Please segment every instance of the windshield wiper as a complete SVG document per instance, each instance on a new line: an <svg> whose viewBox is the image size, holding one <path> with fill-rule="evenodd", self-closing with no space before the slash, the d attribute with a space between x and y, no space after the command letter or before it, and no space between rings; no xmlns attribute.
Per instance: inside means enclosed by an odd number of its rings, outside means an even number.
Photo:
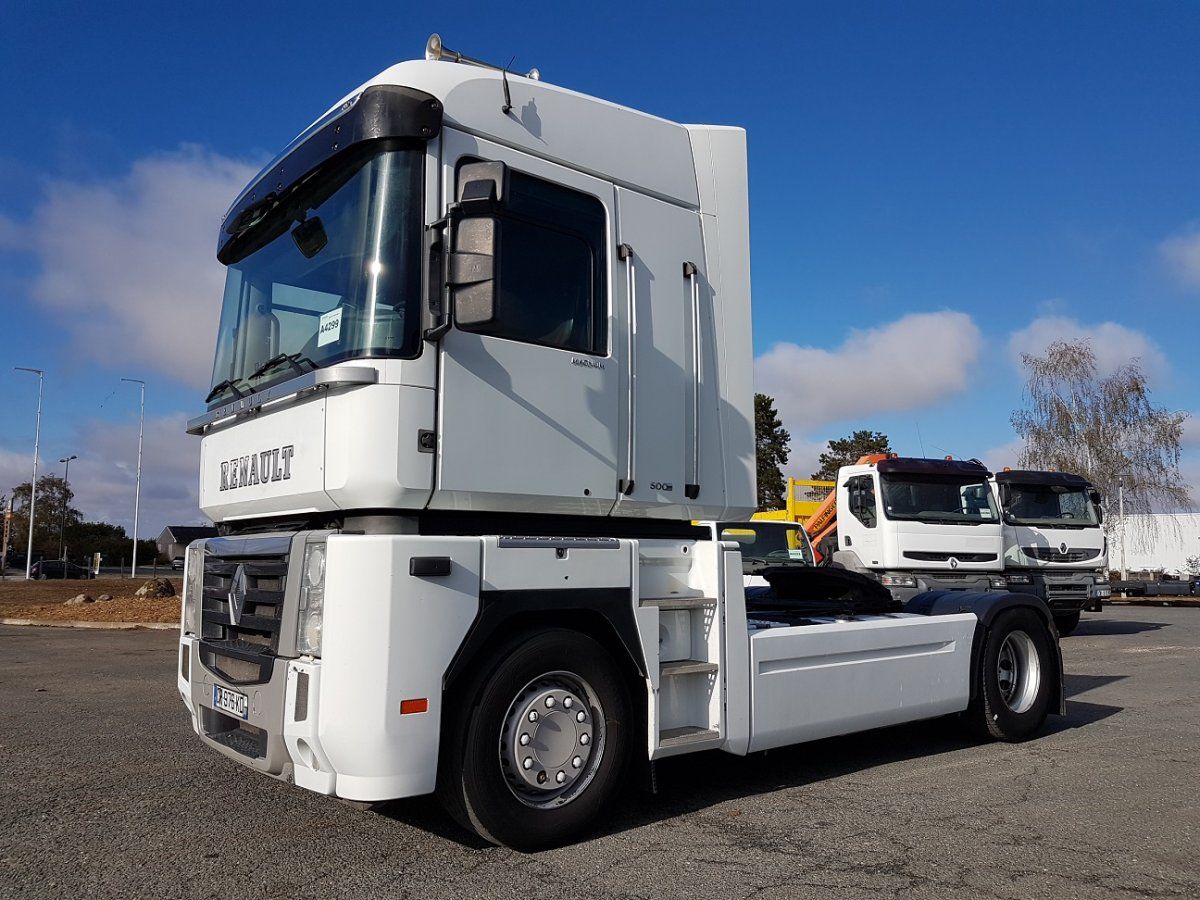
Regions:
<svg viewBox="0 0 1200 900"><path fill-rule="evenodd" d="M237 385L240 379L227 379L214 386L206 398L205 403L210 402L226 390L230 390L234 394L235 398L240 399L246 395L238 389Z"/></svg>
<svg viewBox="0 0 1200 900"><path fill-rule="evenodd" d="M280 353L264 362L246 378L250 380L260 376L284 362L288 363L303 374L305 370L299 362L306 362L314 369L318 367L316 363L300 352L291 354Z"/></svg>

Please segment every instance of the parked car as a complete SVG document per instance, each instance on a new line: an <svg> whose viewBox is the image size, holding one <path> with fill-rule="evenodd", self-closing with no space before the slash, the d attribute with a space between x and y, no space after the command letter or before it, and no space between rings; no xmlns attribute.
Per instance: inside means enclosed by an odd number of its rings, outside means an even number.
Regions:
<svg viewBox="0 0 1200 900"><path fill-rule="evenodd" d="M178 557L174 557L171 561L171 566L172 570L184 570L184 557L180 556Z"/></svg>
<svg viewBox="0 0 1200 900"><path fill-rule="evenodd" d="M30 574L32 578L41 580L50 579L89 579L93 577L91 571L86 567L62 560L44 560L33 564Z"/></svg>

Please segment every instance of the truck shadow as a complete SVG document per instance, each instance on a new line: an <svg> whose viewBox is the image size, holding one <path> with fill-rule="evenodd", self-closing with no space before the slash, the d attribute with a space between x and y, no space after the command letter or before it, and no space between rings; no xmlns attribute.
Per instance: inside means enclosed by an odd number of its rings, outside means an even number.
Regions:
<svg viewBox="0 0 1200 900"><path fill-rule="evenodd" d="M1168 627L1170 623L1113 620L1089 618L1085 616L1070 636L1063 639L1069 642L1073 637L1094 636L1127 635L1159 630Z"/></svg>
<svg viewBox="0 0 1200 900"><path fill-rule="evenodd" d="M657 793L651 795L640 769L633 766L607 817L580 840L592 840L693 813L732 800L814 784L893 763L957 752L988 744L969 735L955 716L833 738L739 757L714 750L659 762L656 773ZM481 849L491 846L459 828L431 797L377 805L374 811L397 822L419 828L466 847ZM1123 707L1069 700L1065 716L1050 716L1039 738L1095 723L1123 711ZM1068 697L1127 676L1068 676ZM979 767L991 765L986 758L979 758Z"/></svg>

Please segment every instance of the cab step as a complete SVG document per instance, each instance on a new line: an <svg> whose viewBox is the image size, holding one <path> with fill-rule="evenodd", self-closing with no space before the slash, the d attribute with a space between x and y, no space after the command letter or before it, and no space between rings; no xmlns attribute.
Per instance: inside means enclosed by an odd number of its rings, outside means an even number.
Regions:
<svg viewBox="0 0 1200 900"><path fill-rule="evenodd" d="M716 606L717 602L716 598L702 597L657 597L655 598L644 598L640 599L640 605L647 608L652 607L662 610L683 610L698 609Z"/></svg>
<svg viewBox="0 0 1200 900"><path fill-rule="evenodd" d="M718 663L701 660L686 659L660 663L660 674L663 678L693 674L714 673L720 669Z"/></svg>
<svg viewBox="0 0 1200 900"><path fill-rule="evenodd" d="M664 730L660 736L659 749L669 749L685 745L719 740L720 736L719 731L695 726L683 726Z"/></svg>

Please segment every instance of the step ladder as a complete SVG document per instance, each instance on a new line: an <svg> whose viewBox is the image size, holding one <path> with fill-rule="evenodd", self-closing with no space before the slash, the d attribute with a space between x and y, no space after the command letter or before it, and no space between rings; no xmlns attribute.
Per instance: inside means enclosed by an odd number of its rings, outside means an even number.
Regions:
<svg viewBox="0 0 1200 900"><path fill-rule="evenodd" d="M658 636L656 658L646 660L656 673L650 698L650 754L655 759L721 745L724 702L720 664L722 643L718 593L719 580L715 542L671 541L642 541L639 550L639 619Z"/></svg>

